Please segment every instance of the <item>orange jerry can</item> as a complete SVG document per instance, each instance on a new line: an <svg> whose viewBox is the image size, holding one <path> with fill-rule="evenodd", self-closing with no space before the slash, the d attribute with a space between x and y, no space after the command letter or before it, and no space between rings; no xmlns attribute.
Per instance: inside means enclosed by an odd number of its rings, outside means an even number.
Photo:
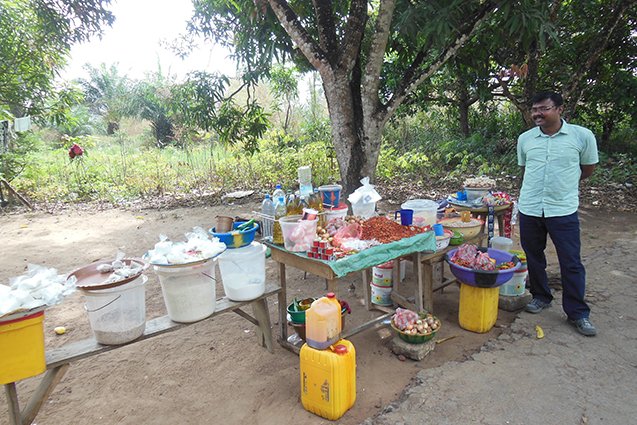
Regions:
<svg viewBox="0 0 637 425"><path fill-rule="evenodd" d="M337 420L348 410L353 406L356 398L356 368L355 349L351 342L341 339L335 344L324 350L318 350L304 344L300 352L300 363L301 397L302 405L306 410L329 420Z"/></svg>

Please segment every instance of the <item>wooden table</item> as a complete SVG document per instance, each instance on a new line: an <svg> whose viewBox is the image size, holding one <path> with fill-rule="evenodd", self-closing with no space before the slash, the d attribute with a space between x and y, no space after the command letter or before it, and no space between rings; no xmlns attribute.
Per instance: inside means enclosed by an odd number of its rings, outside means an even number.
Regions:
<svg viewBox="0 0 637 425"><path fill-rule="evenodd" d="M91 338L71 343L50 351L46 353L47 370L24 409L20 410L15 382L4 384L9 413L9 424L14 425L27 425L33 422L42 405L46 400L67 371L72 361L103 353L191 325L192 323L179 323L171 321L167 315L147 321L143 335L131 342L120 345L101 345ZM266 298L279 292L281 288L271 283L267 283L264 295L254 300L235 302L225 297L217 300L214 313L205 320L226 312L234 312L257 326L257 337L259 344L273 352L271 325ZM249 305L252 307L254 318L245 312L241 308Z"/></svg>
<svg viewBox="0 0 637 425"><path fill-rule="evenodd" d="M392 300L400 306L415 311L426 310L433 313L433 292L441 289L455 282L455 278L444 279L442 264L445 254L455 247L449 247L437 252L414 252L407 255L398 256L394 257L393 277L394 289L392 293ZM278 295L279 319L280 333L278 341L283 347L298 354L300 346L289 341L287 325L287 289L286 267L290 266L326 279L328 291L338 294L337 282L339 278L327 263L288 251L282 247L266 242L271 249L271 258L279 264L279 282L281 289ZM370 304L370 296L371 268L356 270L362 273L362 279L365 301L365 305L368 310L379 310L384 314L342 334L344 338L348 337L371 327L393 315L394 309ZM413 262L416 275L415 296L415 302L411 302L404 296L398 293L400 274L399 261L405 257ZM479 244L484 235L480 234L470 241ZM439 275L441 283L434 288L435 275Z"/></svg>

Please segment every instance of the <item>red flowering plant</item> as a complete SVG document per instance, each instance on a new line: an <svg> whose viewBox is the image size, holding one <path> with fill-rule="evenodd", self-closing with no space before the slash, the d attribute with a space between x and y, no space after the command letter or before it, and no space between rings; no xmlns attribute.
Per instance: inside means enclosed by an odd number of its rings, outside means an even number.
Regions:
<svg viewBox="0 0 637 425"><path fill-rule="evenodd" d="M73 143L68 153L71 160L75 158L75 157L82 156L84 152L84 150L81 146L76 143Z"/></svg>

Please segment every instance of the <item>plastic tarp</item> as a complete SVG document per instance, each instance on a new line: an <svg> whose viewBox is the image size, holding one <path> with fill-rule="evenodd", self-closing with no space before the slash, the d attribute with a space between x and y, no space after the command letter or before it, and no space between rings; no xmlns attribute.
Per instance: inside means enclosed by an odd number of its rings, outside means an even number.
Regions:
<svg viewBox="0 0 637 425"><path fill-rule="evenodd" d="M374 246L356 254L350 255L334 261L313 260L320 261L328 265L339 278L353 272L366 269L381 264L399 257L419 252L436 252L436 242L433 230L409 238L405 238L395 242ZM299 256L306 257L306 253L298 253Z"/></svg>

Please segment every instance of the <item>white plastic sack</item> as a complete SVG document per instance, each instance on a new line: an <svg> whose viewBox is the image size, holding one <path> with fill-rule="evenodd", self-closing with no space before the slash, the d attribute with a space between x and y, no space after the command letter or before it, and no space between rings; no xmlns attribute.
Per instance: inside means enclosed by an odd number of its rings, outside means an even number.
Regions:
<svg viewBox="0 0 637 425"><path fill-rule="evenodd" d="M67 280L65 275L58 275L57 270L53 268L49 268L42 266L29 264L27 272L20 276L10 279L9 286L0 285L0 316L10 313L17 310L27 310L41 306L50 306L59 303L65 296L74 291L75 287L75 278Z"/></svg>
<svg viewBox="0 0 637 425"><path fill-rule="evenodd" d="M362 186L357 189L351 194L348 196L348 200L352 205L361 203L364 204L375 203L382 199L382 198L375 189L374 186L369 183L369 177L365 177L360 180Z"/></svg>

